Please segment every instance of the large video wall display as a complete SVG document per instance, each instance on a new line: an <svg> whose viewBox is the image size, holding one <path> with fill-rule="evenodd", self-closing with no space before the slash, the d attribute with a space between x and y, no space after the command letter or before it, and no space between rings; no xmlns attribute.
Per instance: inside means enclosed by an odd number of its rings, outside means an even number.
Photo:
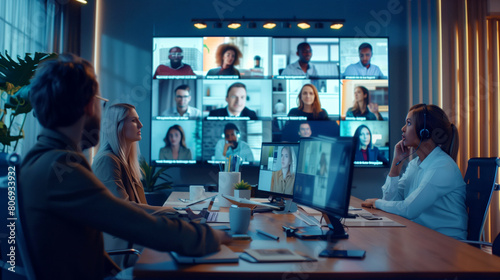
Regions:
<svg viewBox="0 0 500 280"><path fill-rule="evenodd" d="M298 142L302 137L321 136L355 136L359 142L354 165L363 166L385 166L389 164L389 99L388 38L310 38L242 37L154 37L153 42L153 53L151 158L157 165L206 163L218 164L231 157L240 156L245 164L259 165L262 142Z"/></svg>

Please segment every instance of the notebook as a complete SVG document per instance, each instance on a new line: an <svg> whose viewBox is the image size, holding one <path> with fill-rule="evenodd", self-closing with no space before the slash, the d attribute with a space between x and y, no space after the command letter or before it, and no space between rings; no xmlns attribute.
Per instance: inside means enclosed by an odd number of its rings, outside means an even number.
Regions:
<svg viewBox="0 0 500 280"><path fill-rule="evenodd" d="M199 257L187 256L181 255L175 252L170 252L175 261L180 264L193 264L216 263L237 263L239 258L240 257L236 254L229 248L225 245L221 245L221 249L220 251L203 256Z"/></svg>

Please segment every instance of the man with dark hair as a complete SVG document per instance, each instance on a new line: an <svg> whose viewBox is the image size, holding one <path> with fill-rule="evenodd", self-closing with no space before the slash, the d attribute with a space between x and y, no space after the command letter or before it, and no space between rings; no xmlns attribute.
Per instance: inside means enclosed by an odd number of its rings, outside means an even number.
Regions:
<svg viewBox="0 0 500 280"><path fill-rule="evenodd" d="M168 109L163 112L162 116L188 117L190 119L196 119L201 117L201 112L199 109L189 106L189 102L191 101L190 88L188 85L180 85L175 89L175 93L174 98L175 98L176 106Z"/></svg>
<svg viewBox="0 0 500 280"><path fill-rule="evenodd" d="M319 76L315 66L310 62L312 55L312 50L310 46L307 42L301 42L297 47L297 51L296 53L299 58L300 59L296 62L288 65L280 75L287 76L304 76L308 78L310 77Z"/></svg>
<svg viewBox="0 0 500 280"><path fill-rule="evenodd" d="M224 108L217 109L210 111L209 116L239 117L247 117L252 120L256 120L257 116L255 112L251 110L246 107L246 101L247 97L246 86L242 83L237 82L233 84L228 88L226 96L226 101L228 105Z"/></svg>
<svg viewBox="0 0 500 280"><path fill-rule="evenodd" d="M197 75L193 71L190 65L182 63L183 56L183 52L181 48L177 46L170 48L168 57L170 61L170 66L161 64L157 68L153 78L157 78L157 76L167 76L186 75L186 76L193 75Z"/></svg>
<svg viewBox="0 0 500 280"><path fill-rule="evenodd" d="M304 138L311 137L312 133L312 130L309 123L307 122L302 122L299 124L299 128L298 135L301 137L306 137Z"/></svg>
<svg viewBox="0 0 500 280"><path fill-rule="evenodd" d="M163 251L176 251L183 254L202 255L219 250L220 242L226 242L227 238L223 232L213 230L207 226L168 218L164 215L154 216L149 214L139 205L124 201L115 197L96 177L82 151L82 146L93 146L98 142L101 114L101 100L105 100L100 95L93 67L86 61L73 55L61 55L58 59L44 62L39 66L31 83L30 101L43 129L38 137L38 142L27 154L20 169L18 194L20 215L23 226L30 259L37 279L100 279L117 273L119 269L109 258L103 247L103 231L131 242ZM71 255L68 250L79 253Z"/></svg>
<svg viewBox="0 0 500 280"><path fill-rule="evenodd" d="M365 42L360 45L358 49L360 61L357 63L350 64L346 69L343 75L343 79L344 78L351 76L357 77L362 76L369 76L374 77L377 79L386 79L379 67L370 63L372 56L372 48L371 44Z"/></svg>
<svg viewBox="0 0 500 280"><path fill-rule="evenodd" d="M231 123L227 123L224 128L224 134L223 132L224 139L220 139L216 145L215 152L215 160L223 160L228 157L235 155L242 157L246 161L253 162L254 160L253 154L249 145L245 142L239 140L240 136L240 132L238 128L235 124Z"/></svg>

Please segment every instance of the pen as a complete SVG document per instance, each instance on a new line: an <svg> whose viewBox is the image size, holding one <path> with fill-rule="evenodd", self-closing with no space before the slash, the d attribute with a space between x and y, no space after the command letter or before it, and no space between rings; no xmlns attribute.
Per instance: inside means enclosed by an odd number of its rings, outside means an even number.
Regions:
<svg viewBox="0 0 500 280"><path fill-rule="evenodd" d="M261 234L267 237L277 240L279 240L279 237L268 233L257 229L257 231L256 229L257 233Z"/></svg>

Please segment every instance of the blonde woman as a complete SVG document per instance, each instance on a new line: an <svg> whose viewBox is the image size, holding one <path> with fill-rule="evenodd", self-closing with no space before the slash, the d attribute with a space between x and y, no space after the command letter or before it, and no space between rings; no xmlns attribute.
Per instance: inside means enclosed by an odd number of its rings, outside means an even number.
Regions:
<svg viewBox="0 0 500 280"><path fill-rule="evenodd" d="M136 111L134 106L126 103L121 103L110 106L105 113L102 123L102 128L101 145L94 159L92 167L95 174L103 183L115 196L124 200L133 202L140 204L151 210L158 210L158 207L148 206L141 181L141 175L138 158L138 147L137 142L142 139L141 132L142 124Z"/></svg>
<svg viewBox="0 0 500 280"><path fill-rule="evenodd" d="M273 172L271 180L271 191L284 194L293 194L293 189L295 178L295 172L296 158L294 150L289 146L284 146L281 150L281 169L277 171Z"/></svg>

